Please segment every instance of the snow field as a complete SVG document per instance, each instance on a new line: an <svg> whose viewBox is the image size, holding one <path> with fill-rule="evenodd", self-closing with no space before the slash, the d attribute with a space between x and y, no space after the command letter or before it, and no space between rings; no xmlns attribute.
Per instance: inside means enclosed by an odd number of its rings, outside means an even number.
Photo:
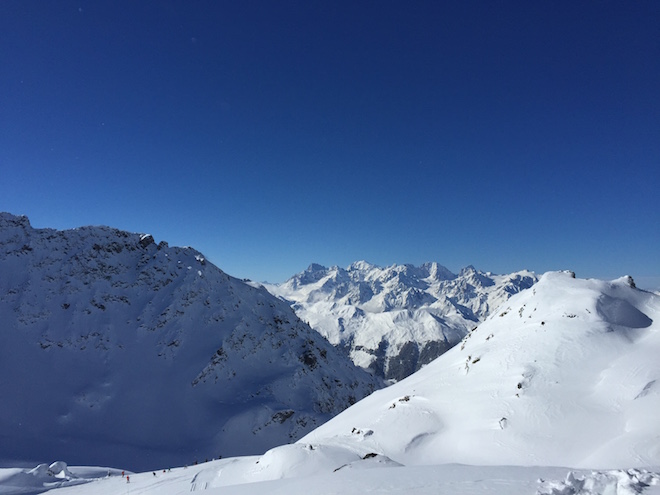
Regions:
<svg viewBox="0 0 660 495"><path fill-rule="evenodd" d="M322 471L312 476L293 477L283 475L265 481L228 485L218 484L224 472L243 460L231 463L215 461L201 465L174 469L170 472L130 474L130 484L120 475L90 480L88 484L57 488L52 491L53 495L95 494L100 495L140 494L145 495L179 495L185 493L252 495L267 493L277 495L307 495L311 493L322 495L377 493L391 495L415 493L425 495L637 495L657 495L660 491L660 475L656 472L640 469L597 471L577 470L555 467L473 466L454 464L427 466L383 467L372 469L341 469L335 472ZM16 495L35 492L20 492L15 490L0 493ZM254 459L244 460L253 464Z"/></svg>

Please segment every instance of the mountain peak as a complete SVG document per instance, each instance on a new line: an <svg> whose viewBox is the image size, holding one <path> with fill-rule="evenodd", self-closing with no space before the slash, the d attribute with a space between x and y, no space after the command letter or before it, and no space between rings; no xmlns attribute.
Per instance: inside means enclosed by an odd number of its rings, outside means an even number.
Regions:
<svg viewBox="0 0 660 495"><path fill-rule="evenodd" d="M429 277L436 281L447 280L453 280L457 276L448 269L442 265L436 262L428 262L421 265L421 268L428 272Z"/></svg>
<svg viewBox="0 0 660 495"><path fill-rule="evenodd" d="M354 262L350 264L348 268L349 271L361 271L365 272L373 269L378 267L364 260Z"/></svg>
<svg viewBox="0 0 660 495"><path fill-rule="evenodd" d="M479 271L474 266L470 264L460 270L459 275L463 276L472 273L478 273Z"/></svg>
<svg viewBox="0 0 660 495"><path fill-rule="evenodd" d="M622 277L613 281L613 283L620 283L628 286L632 288L636 288L636 285L634 279L630 275L626 275Z"/></svg>
<svg viewBox="0 0 660 495"><path fill-rule="evenodd" d="M316 263L311 263L305 271L308 272L314 272L325 271L328 269L324 266Z"/></svg>
<svg viewBox="0 0 660 495"><path fill-rule="evenodd" d="M0 228L6 228L10 226L19 226L27 228L31 227L30 222L27 216L23 215L15 215L8 212L0 212Z"/></svg>

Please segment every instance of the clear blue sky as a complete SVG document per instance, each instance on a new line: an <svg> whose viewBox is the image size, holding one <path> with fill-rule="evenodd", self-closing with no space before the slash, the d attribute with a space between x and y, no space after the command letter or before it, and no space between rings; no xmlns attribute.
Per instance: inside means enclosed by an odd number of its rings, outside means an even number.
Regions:
<svg viewBox="0 0 660 495"><path fill-rule="evenodd" d="M0 5L0 210L29 216L34 227L68 228L101 224L154 235L157 241L194 246L230 275L278 282L314 263L345 266L360 258L381 265L437 261L455 271L468 264L487 271L574 269L580 277L614 278L629 273L643 286L660 288L660 2L322 1L175 1L1 0Z"/></svg>

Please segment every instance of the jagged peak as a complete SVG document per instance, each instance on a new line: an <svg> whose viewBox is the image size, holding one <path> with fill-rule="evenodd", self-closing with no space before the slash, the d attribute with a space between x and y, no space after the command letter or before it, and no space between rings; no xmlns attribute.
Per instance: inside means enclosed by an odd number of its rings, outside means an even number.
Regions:
<svg viewBox="0 0 660 495"><path fill-rule="evenodd" d="M364 260L361 260L351 263L347 269L347 270L351 271L355 270L356 271L367 271L371 270L375 268L380 270L380 267L369 262Z"/></svg>
<svg viewBox="0 0 660 495"><path fill-rule="evenodd" d="M7 212L0 212L0 226L7 226L11 224L15 225L19 225L25 227L31 227L30 222L27 216L23 215L15 215L11 213Z"/></svg>
<svg viewBox="0 0 660 495"><path fill-rule="evenodd" d="M546 283L560 280L576 279L576 275L575 272L568 270L560 270L556 271L550 271L543 273L539 279L539 283L540 282Z"/></svg>
<svg viewBox="0 0 660 495"><path fill-rule="evenodd" d="M160 250L165 249L193 256L199 261L203 262L205 258L202 253L189 246L178 247L176 246L170 247L166 241L161 241L157 244L152 234L131 232L104 225L89 225L68 229L36 228L32 227L27 216L21 215L16 215L6 212L0 212L0 229L6 229L20 227L29 235L44 233L61 236L62 240L66 239L70 242L79 242L89 242L95 251L117 252L127 248L130 252L135 249L148 250L155 249Z"/></svg>
<svg viewBox="0 0 660 495"><path fill-rule="evenodd" d="M483 273L471 264L470 264L460 270L459 275L460 276L467 276L471 274Z"/></svg>
<svg viewBox="0 0 660 495"><path fill-rule="evenodd" d="M374 271L389 278L391 277L403 275L415 278L431 278L437 281L454 279L457 276L444 266L436 262L425 262L418 266L411 263L394 263L385 267L379 266L364 260L360 260L352 263L346 270L350 272L359 272L364 273Z"/></svg>
<svg viewBox="0 0 660 495"><path fill-rule="evenodd" d="M494 281L490 272L486 273L482 271L477 269L472 265L468 265L459 272L458 278L466 280L469 283L485 287L489 287L495 285L495 281Z"/></svg>
<svg viewBox="0 0 660 495"><path fill-rule="evenodd" d="M634 280L632 276L628 275L619 278L612 281L613 284L622 284L627 286L631 288L636 288L636 285Z"/></svg>
<svg viewBox="0 0 660 495"><path fill-rule="evenodd" d="M447 268L437 262L425 262L420 267L428 272L428 276L438 281L443 280L451 280L456 278L456 275Z"/></svg>

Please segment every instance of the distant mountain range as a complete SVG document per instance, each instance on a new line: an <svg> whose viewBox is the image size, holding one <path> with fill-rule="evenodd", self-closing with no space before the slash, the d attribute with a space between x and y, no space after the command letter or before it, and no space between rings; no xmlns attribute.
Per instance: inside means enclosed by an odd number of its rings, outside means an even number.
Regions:
<svg viewBox="0 0 660 495"><path fill-rule="evenodd" d="M0 460L47 461L57 458L70 462L144 469L187 464L213 457L257 453L298 438L382 385L381 381L357 367L341 352L296 317L290 307L263 289L254 288L222 272L193 249L157 244L150 235L129 233L106 227L87 227L63 231L32 228L27 218L0 212Z"/></svg>
<svg viewBox="0 0 660 495"><path fill-rule="evenodd" d="M364 261L358 261L345 269L336 266L329 268L316 264L279 285L265 284L269 291L291 304L297 315L325 337L333 344L345 350L355 364L389 380L401 380L429 363L455 345L496 308L513 295L532 286L538 279L533 272L524 271L503 275L482 272L471 266L466 267L457 275L437 263L428 263L420 266L398 265L382 268Z"/></svg>

